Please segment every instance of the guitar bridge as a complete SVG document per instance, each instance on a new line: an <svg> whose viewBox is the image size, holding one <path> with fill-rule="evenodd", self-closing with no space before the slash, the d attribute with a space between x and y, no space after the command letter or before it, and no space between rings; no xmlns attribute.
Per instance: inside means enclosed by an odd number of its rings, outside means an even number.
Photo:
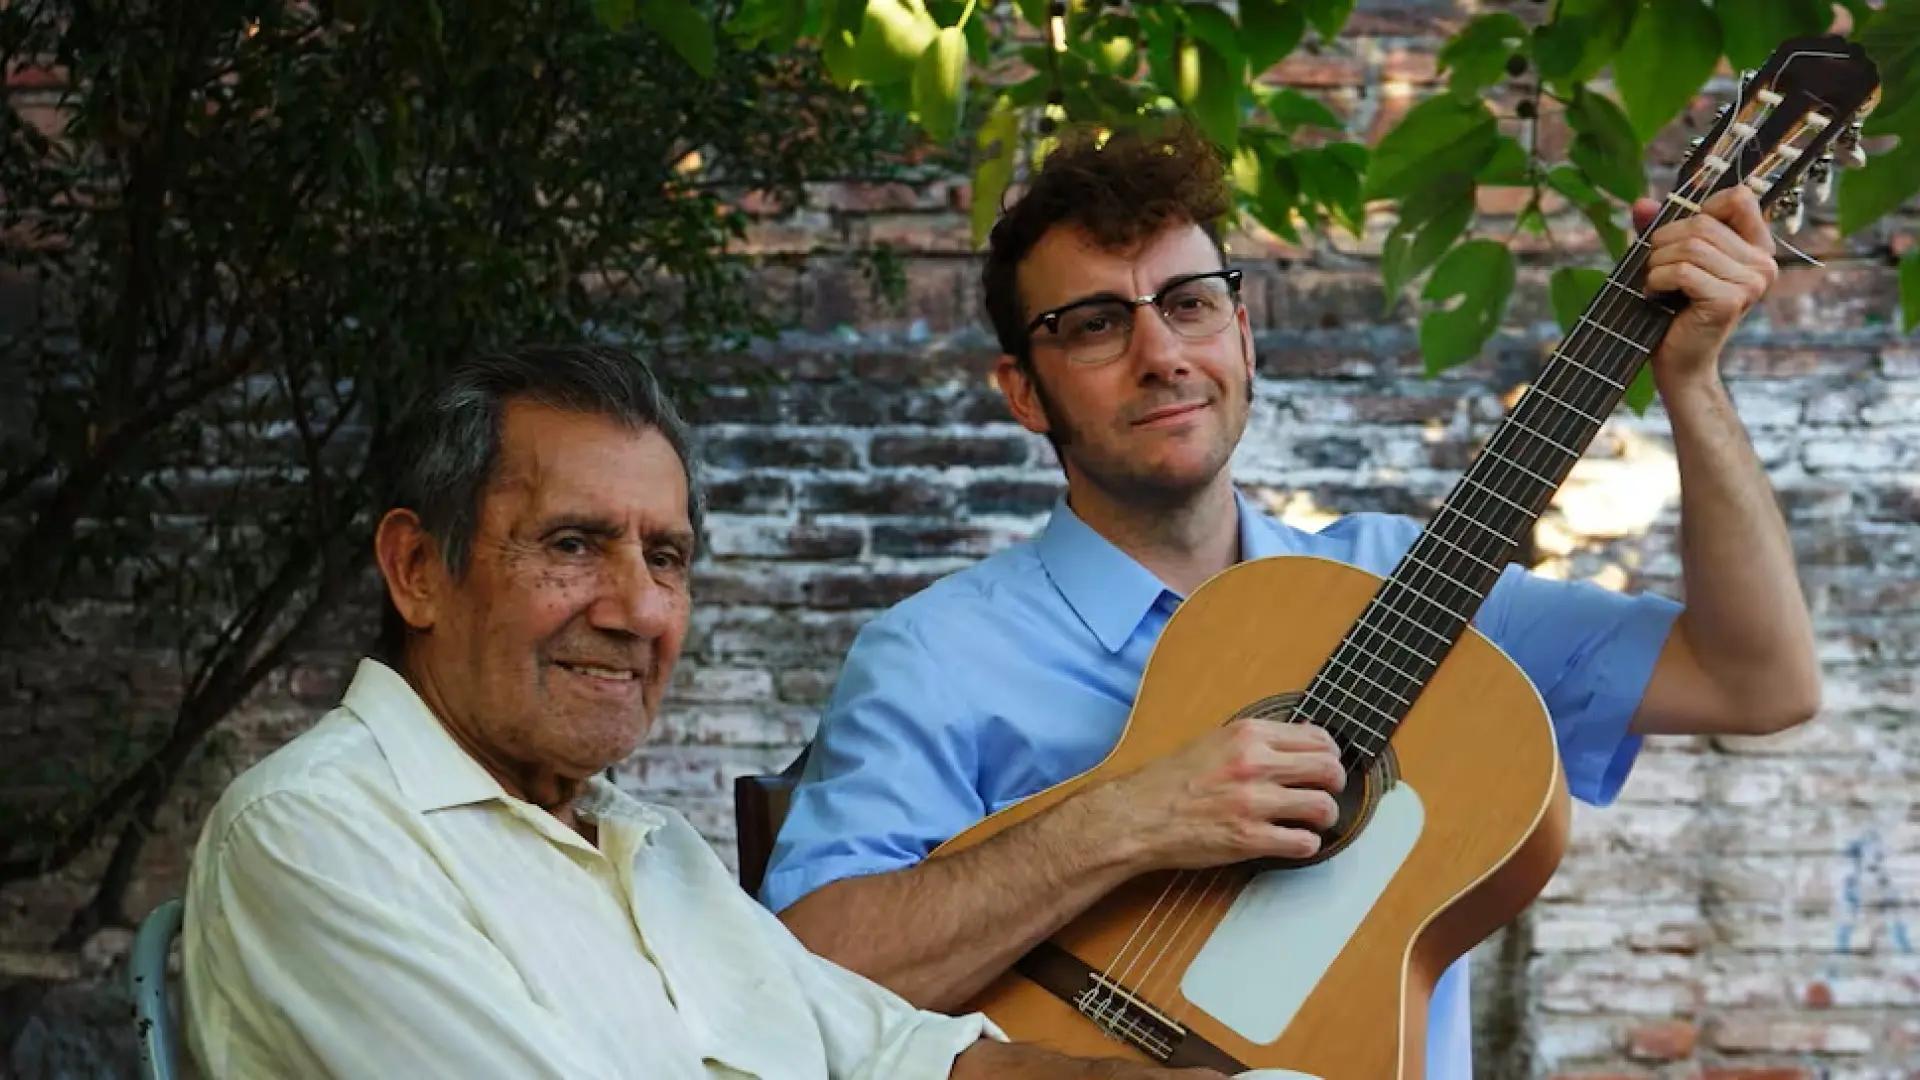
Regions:
<svg viewBox="0 0 1920 1080"><path fill-rule="evenodd" d="M1116 982L1098 973L1088 972L1088 986L1073 996L1071 1003L1111 1037L1128 1043L1160 1063L1167 1063L1186 1035L1185 1029Z"/></svg>

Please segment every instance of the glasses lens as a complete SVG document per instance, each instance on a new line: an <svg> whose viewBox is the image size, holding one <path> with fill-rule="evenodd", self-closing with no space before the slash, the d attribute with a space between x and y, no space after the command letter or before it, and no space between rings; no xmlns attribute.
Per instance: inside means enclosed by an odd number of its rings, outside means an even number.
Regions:
<svg viewBox="0 0 1920 1080"><path fill-rule="evenodd" d="M1068 358L1075 363L1093 363L1110 359L1125 350L1134 312L1124 303L1103 301L1078 305L1061 312L1058 317L1057 336Z"/></svg>
<svg viewBox="0 0 1920 1080"><path fill-rule="evenodd" d="M1208 277L1185 282L1167 291L1157 303L1171 327L1184 336L1203 337L1216 333L1225 327L1233 316L1234 302L1230 285L1223 277Z"/></svg>

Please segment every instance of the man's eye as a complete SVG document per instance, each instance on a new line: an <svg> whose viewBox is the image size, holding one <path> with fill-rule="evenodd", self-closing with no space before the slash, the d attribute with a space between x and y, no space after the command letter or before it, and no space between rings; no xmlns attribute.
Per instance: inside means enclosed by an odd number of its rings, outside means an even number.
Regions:
<svg viewBox="0 0 1920 1080"><path fill-rule="evenodd" d="M563 536L554 540L552 544L553 549L561 554L571 556L587 554L590 550L590 546L584 538L577 536Z"/></svg>
<svg viewBox="0 0 1920 1080"><path fill-rule="evenodd" d="M687 564L687 557L681 552L674 549L660 549L650 555L650 560L656 568L669 571L677 571L685 568Z"/></svg>

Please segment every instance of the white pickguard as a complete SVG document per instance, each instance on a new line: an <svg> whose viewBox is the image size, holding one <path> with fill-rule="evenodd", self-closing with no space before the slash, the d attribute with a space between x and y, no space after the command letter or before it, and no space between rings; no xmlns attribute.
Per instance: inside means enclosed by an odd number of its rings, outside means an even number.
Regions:
<svg viewBox="0 0 1920 1080"><path fill-rule="evenodd" d="M1327 861L1309 867L1260 873L1244 888L1182 977L1181 990L1187 1000L1251 1042L1265 1044L1276 1041L1357 929L1414 847L1424 825L1424 806L1416 792L1403 780L1382 796L1371 821L1349 847ZM1293 1080L1305 1074L1271 1069L1239 1074L1264 1080Z"/></svg>

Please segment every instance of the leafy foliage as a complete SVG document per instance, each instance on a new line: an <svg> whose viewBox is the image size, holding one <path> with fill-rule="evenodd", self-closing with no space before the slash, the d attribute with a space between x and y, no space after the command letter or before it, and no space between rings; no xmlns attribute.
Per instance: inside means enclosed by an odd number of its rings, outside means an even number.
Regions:
<svg viewBox="0 0 1920 1080"><path fill-rule="evenodd" d="M899 136L895 121L828 82L807 57L738 49L715 26L730 13L686 1L265 5L232 0L152 0L121 5L26 2L0 6L0 66L53 68L66 76L50 111L34 114L17 94L0 115L0 231L9 265L37 288L32 316L0 326L0 361L24 396L0 457L0 598L9 656L55 656L86 639L76 612L118 612L114 650L94 642L89 673L106 686L128 682L157 654L161 684L181 687L172 712L143 727L123 721L111 696L84 699L97 713L70 718L76 746L101 729L129 731L130 744L44 781L45 800L14 808L1 830L0 883L61 866L112 829L120 835L97 897L74 931L111 919L153 810L209 732L359 585L395 420L432 374L462 356L520 340L614 336L650 353L698 354L773 328L749 265L727 253L744 226L728 200L751 189L791 203L810 177L874 172ZM72 765L52 747L42 761Z"/></svg>
<svg viewBox="0 0 1920 1080"><path fill-rule="evenodd" d="M1361 233L1371 212L1391 218L1381 259L1391 302L1452 255L1510 228L1553 234L1548 208L1565 199L1616 257L1626 249L1627 203L1646 190L1645 144L1693 101L1719 65L1757 66L1787 37L1827 32L1836 9L1825 0L1558 0L1547 8L1489 12L1466 21L1437 54L1447 88L1405 112L1368 154L1322 102L1263 82L1270 70L1304 45L1336 37L1353 9L1352 0L1255 0L1122 4L1025 0L1006 6L947 0L748 0L733 28L748 42L780 48L787 28L820 34L835 77L912 112L936 138L947 139L955 109L986 117L975 160L975 187L993 198L975 202L975 240L983 239L997 201L1021 163L1043 157L1054 127L1066 119L1118 126L1176 110L1186 112L1229 158L1242 214L1287 241L1301 243L1331 228ZM1920 39L1920 0L1847 0L1842 6L1887 77L1887 96L1870 134L1916 133L1890 154L1841 181L1841 223L1849 232L1879 219L1920 192L1920 78L1914 58ZM937 48L943 65L955 55L935 38L949 29L967 38L966 77L900 89ZM1470 322L1451 319L1426 359L1436 370L1473 356L1485 341L1460 337ZM1528 207L1512 223L1490 219L1478 210L1481 187L1529 187ZM1510 290L1497 275L1470 292L1490 318L1469 321L1490 334L1506 310ZM1491 255L1473 254L1456 265L1493 267ZM1565 142L1566 158L1555 161L1546 148ZM1557 126L1572 132L1571 141L1550 137Z"/></svg>

